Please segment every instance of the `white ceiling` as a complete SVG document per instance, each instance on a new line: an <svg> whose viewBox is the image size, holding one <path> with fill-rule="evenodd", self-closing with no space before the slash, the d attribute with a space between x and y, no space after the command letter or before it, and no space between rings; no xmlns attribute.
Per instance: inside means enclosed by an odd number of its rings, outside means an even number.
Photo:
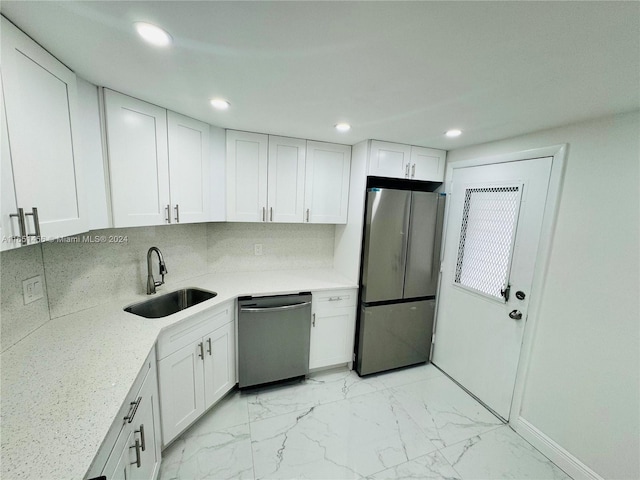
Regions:
<svg viewBox="0 0 640 480"><path fill-rule="evenodd" d="M1 12L83 78L221 127L352 144L370 138L448 149L452 149L640 107L640 2L338 2L90 1L2 1ZM131 23L143 20L162 26L174 36L174 46L160 50L143 43L135 33ZM213 111L207 101L214 96L226 97L233 106L226 112ZM354 126L348 134L337 134L332 126L345 120ZM446 139L442 132L455 126L465 131L458 139Z"/></svg>

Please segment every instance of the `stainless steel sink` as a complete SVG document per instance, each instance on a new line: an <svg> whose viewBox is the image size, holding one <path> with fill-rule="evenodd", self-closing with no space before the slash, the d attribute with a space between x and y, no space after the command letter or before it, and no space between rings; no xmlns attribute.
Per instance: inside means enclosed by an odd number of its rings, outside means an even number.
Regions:
<svg viewBox="0 0 640 480"><path fill-rule="evenodd" d="M124 308L124 311L138 315L147 318L162 318L203 302L216 296L217 292L212 292L195 288L187 288L165 294Z"/></svg>

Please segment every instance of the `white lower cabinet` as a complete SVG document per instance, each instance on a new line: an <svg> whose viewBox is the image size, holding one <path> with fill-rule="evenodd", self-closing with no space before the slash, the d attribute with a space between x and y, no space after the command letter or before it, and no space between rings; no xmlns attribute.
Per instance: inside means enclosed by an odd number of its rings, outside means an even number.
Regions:
<svg viewBox="0 0 640 480"><path fill-rule="evenodd" d="M158 366L163 445L167 445L229 391L233 388L236 382L235 373L235 342L234 301L198 315L161 334L159 341L159 357Z"/></svg>
<svg viewBox="0 0 640 480"><path fill-rule="evenodd" d="M313 292L312 315L312 323L310 339L310 346L309 369L317 369L352 362L354 344L357 298L357 288L331 291Z"/></svg>
<svg viewBox="0 0 640 480"><path fill-rule="evenodd" d="M109 480L154 480L158 476L161 459L161 445L158 391L155 348L148 357L142 370L133 385L112 427L106 437L87 475L89 479L102 476Z"/></svg>

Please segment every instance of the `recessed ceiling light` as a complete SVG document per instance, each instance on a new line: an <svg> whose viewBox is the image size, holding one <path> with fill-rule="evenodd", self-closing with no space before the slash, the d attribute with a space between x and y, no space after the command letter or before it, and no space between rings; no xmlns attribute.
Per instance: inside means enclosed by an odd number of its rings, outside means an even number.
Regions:
<svg viewBox="0 0 640 480"><path fill-rule="evenodd" d="M459 129L451 129L447 131L446 131L445 135L448 137L452 137L451 138L460 136L462 133L463 132Z"/></svg>
<svg viewBox="0 0 640 480"><path fill-rule="evenodd" d="M227 110L231 104L226 100L218 98L213 98L210 102L213 107L218 110Z"/></svg>
<svg viewBox="0 0 640 480"><path fill-rule="evenodd" d="M351 129L351 125L347 123L339 123L335 125L336 130L337 130L340 132L346 132L350 130Z"/></svg>
<svg viewBox="0 0 640 480"><path fill-rule="evenodd" d="M146 41L156 46L169 46L172 42L172 38L170 34L161 28L157 26L144 22L136 22L134 25L139 35Z"/></svg>

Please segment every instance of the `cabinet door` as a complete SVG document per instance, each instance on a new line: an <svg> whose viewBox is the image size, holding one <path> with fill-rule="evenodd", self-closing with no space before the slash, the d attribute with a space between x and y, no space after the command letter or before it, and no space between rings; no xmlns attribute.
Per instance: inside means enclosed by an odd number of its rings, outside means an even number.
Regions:
<svg viewBox="0 0 640 480"><path fill-rule="evenodd" d="M409 170L411 158L411 147L408 145L398 144L372 140L371 145L368 175L375 176L397 178L409 178Z"/></svg>
<svg viewBox="0 0 640 480"><path fill-rule="evenodd" d="M228 130L227 135L227 160L226 164L227 184L227 221L258 222L266 221L267 197L267 165L268 135Z"/></svg>
<svg viewBox="0 0 640 480"><path fill-rule="evenodd" d="M324 367L351 362L353 353L355 324L355 306L319 309L313 311L310 341L310 350L309 369Z"/></svg>
<svg viewBox="0 0 640 480"><path fill-rule="evenodd" d="M273 136L269 136L268 169L268 221L291 223L299 223L303 221L305 173L306 140Z"/></svg>
<svg viewBox="0 0 640 480"><path fill-rule="evenodd" d="M305 221L311 223L329 223L338 224L347 222L347 216L349 189L349 182L351 159L351 147L349 146L307 141L307 156L305 198Z"/></svg>
<svg viewBox="0 0 640 480"><path fill-rule="evenodd" d="M81 162L76 157L78 153L75 123L77 118L76 78L73 73L14 26L3 17L1 21L1 31L2 78L17 204L29 213L34 206L38 209L40 232L43 237L62 237L86 231L87 227L86 205ZM27 233L36 234L33 217L27 217Z"/></svg>
<svg viewBox="0 0 640 480"><path fill-rule="evenodd" d="M135 440L138 440L140 444L140 466L134 465L131 468L131 475L128 479L152 480L156 478L160 465L161 455L158 394L157 387L157 381L154 367L147 377L139 393L139 395L142 399L132 423L127 425L133 430L132 445L135 445Z"/></svg>
<svg viewBox="0 0 640 480"><path fill-rule="evenodd" d="M234 322L230 322L224 326L219 328L204 338L205 344L205 409L209 407L233 388L236 382L235 373L235 331Z"/></svg>
<svg viewBox="0 0 640 480"><path fill-rule="evenodd" d="M11 160L5 110L4 105L4 96L0 87L0 127L1 131L0 144L1 148L0 159L0 175L1 201L0 206L1 210L0 233L0 250L2 251L14 248L20 246L21 242L19 238L20 234L18 223L18 219L9 216L17 213L17 204L14 184L13 169L11 164Z"/></svg>
<svg viewBox="0 0 640 480"><path fill-rule="evenodd" d="M204 412L204 374L202 354L204 350L203 342L199 341L182 348L158 362L159 389L161 401L160 407L163 445L166 445L187 427Z"/></svg>
<svg viewBox="0 0 640 480"><path fill-rule="evenodd" d="M210 212L210 154L209 125L185 116L169 111L168 116L168 137L171 205L172 211L172 222L177 223L209 222Z"/></svg>
<svg viewBox="0 0 640 480"><path fill-rule="evenodd" d="M102 474L108 480L130 480L131 476L131 466L136 460L135 448L130 447L135 447L134 432L130 429L126 429L122 431L121 436L118 440L106 464Z"/></svg>
<svg viewBox="0 0 640 480"><path fill-rule="evenodd" d="M158 225L167 223L167 207L170 205L166 110L128 96L106 89L104 90L112 207L114 227Z"/></svg>
<svg viewBox="0 0 640 480"><path fill-rule="evenodd" d="M440 181L444 181L445 167L446 151L421 147L411 146L411 161L410 178L415 180Z"/></svg>

